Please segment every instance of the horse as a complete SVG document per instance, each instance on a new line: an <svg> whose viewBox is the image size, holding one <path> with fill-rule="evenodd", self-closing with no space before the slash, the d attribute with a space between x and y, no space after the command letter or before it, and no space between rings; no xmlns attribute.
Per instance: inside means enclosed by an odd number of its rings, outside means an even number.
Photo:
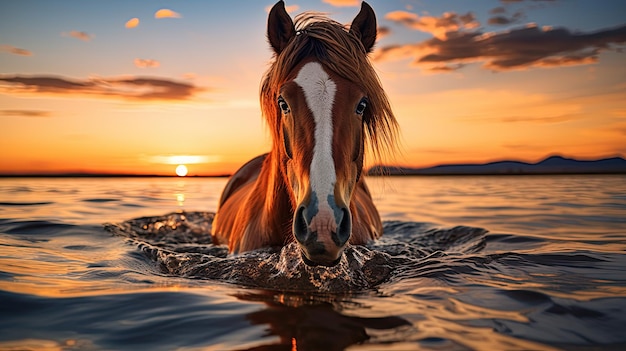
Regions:
<svg viewBox="0 0 626 351"><path fill-rule="evenodd" d="M230 253L234 254L266 247L282 247L295 241L300 249L303 261L308 265L334 266L339 262L346 245L362 245L380 237L383 231L380 216L362 175L366 146L378 157L393 150L397 131L397 123L379 79L368 58L376 41L377 31L376 17L372 8L364 2L349 28L322 15L306 12L291 20L281 0L269 12L267 24L267 38L274 52L272 61L261 82L260 103L263 117L271 134L272 146L270 151L247 162L228 181L221 195L212 228L213 243L219 245L228 245Z"/></svg>

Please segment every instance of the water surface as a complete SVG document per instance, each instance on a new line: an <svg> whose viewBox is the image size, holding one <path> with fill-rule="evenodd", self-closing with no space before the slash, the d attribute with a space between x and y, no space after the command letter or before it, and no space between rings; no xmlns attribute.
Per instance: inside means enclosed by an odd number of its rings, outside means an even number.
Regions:
<svg viewBox="0 0 626 351"><path fill-rule="evenodd" d="M368 179L384 222L384 238L365 247L350 247L336 268L308 267L300 261L295 246L229 256L224 248L211 245L207 234L225 179L155 178L135 179L0 179L0 349L191 350L401 350L566 349L585 350L626 348L626 298L626 176L397 177Z"/></svg>

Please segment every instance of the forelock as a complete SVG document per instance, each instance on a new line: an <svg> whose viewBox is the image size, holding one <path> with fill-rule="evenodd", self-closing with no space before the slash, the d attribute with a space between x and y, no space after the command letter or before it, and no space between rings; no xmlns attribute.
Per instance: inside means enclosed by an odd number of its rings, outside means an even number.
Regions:
<svg viewBox="0 0 626 351"><path fill-rule="evenodd" d="M317 13L304 13L295 18L296 35L280 54L276 55L264 77L261 87L261 104L264 115L276 141L280 131L279 115L276 105L280 87L288 80L293 78L294 70L299 63L308 58L312 58L317 61L330 71L355 84L365 93L369 101L367 113L365 120L366 140L376 156L380 156L388 150L393 149L397 127L397 123L379 79L370 62L366 51L358 37L352 33L343 25Z"/></svg>

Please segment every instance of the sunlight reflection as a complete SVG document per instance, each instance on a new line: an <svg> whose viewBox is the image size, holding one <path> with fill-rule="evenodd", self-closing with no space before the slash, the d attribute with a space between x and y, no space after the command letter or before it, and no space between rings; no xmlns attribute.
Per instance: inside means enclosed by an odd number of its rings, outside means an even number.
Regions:
<svg viewBox="0 0 626 351"><path fill-rule="evenodd" d="M176 196L177 203L179 206L183 206L185 199L185 194L181 193L177 193Z"/></svg>
<svg viewBox="0 0 626 351"><path fill-rule="evenodd" d="M178 206L182 207L184 204L186 197L185 195L186 191L186 184L184 180L182 180L177 182L177 185L175 195L177 203Z"/></svg>

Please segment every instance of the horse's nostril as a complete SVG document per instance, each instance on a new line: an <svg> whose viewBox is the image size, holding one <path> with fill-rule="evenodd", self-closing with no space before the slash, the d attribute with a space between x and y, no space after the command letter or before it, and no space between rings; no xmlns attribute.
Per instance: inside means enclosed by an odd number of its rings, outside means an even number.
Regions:
<svg viewBox="0 0 626 351"><path fill-rule="evenodd" d="M296 238L299 242L305 242L307 237L308 229L308 225L306 219L304 215L305 206L300 206L297 210L294 216L293 225L293 231Z"/></svg>

